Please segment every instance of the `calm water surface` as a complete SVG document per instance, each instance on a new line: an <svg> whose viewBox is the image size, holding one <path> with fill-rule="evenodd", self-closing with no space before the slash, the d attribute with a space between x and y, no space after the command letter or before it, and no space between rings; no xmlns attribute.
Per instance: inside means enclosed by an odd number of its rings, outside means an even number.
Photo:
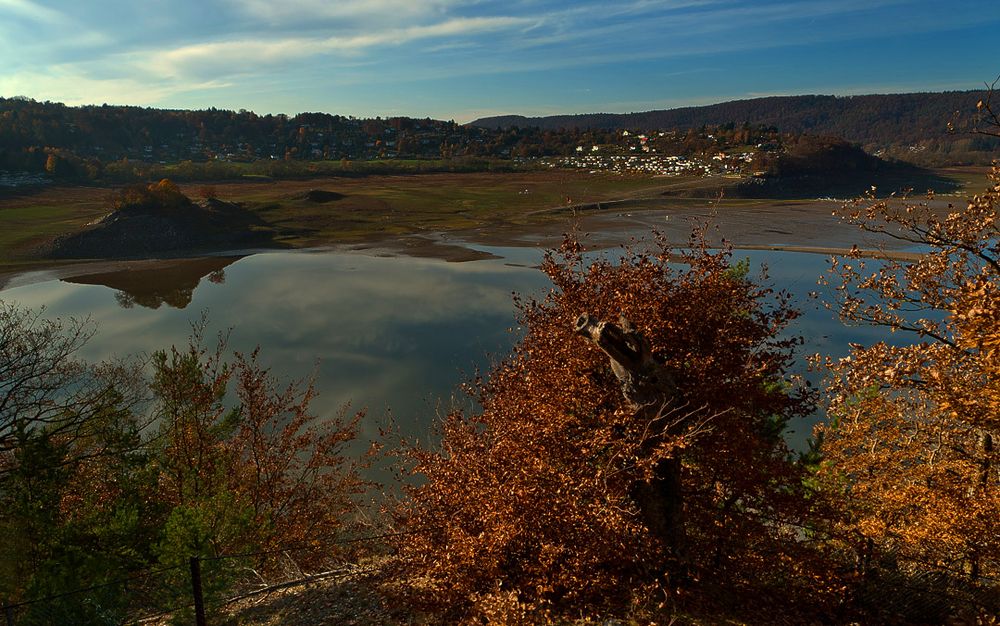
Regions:
<svg viewBox="0 0 1000 626"><path fill-rule="evenodd" d="M61 280L44 280L44 275L20 277L13 284L37 281L0 291L0 299L29 307L45 306L48 317L90 317L98 324L98 333L81 354L91 360L149 352L185 342L194 323L207 313L210 332L232 329L230 347L245 352L260 344L263 361L285 377L303 377L315 372L319 396L312 407L320 414L332 414L345 404L369 410L363 434L375 436L382 417L389 411L409 435L428 436L432 420L455 403L468 404L457 386L507 354L517 335L512 293L543 296L549 285L545 276L533 267L542 260L539 248L496 248L475 246L502 258L458 263L398 256L382 257L353 251L271 252L242 257L189 260L155 270L118 272ZM795 294L804 314L791 331L807 337L802 353L846 354L848 342L874 342L885 334L877 329L845 327L807 296L828 264L822 255L781 252L736 251L735 259L749 258L754 269L766 262L772 284ZM812 424L796 424L791 443L801 446Z"/></svg>

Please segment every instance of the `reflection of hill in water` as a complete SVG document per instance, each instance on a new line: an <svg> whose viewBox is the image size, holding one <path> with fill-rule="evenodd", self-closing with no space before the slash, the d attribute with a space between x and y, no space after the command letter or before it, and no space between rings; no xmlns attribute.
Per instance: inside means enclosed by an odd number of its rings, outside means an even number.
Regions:
<svg viewBox="0 0 1000 626"><path fill-rule="evenodd" d="M164 304L181 310L190 304L194 291L205 276L210 282L221 283L226 279L224 269L241 257L213 257L171 261L153 268L132 269L67 278L64 282L87 285L102 285L116 290L116 298L122 307L130 308L136 305L156 309Z"/></svg>

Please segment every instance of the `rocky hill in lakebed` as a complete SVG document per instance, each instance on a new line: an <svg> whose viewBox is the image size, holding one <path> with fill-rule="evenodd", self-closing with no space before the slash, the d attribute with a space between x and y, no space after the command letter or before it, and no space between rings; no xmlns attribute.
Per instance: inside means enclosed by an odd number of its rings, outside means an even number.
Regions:
<svg viewBox="0 0 1000 626"><path fill-rule="evenodd" d="M197 203L183 195L168 180L144 187L135 186L122 191L114 201L111 213L83 230L57 239L47 255L56 258L147 258L157 256L175 256L195 252L216 251L258 246L273 245L273 232L263 220L240 205L212 198Z"/></svg>

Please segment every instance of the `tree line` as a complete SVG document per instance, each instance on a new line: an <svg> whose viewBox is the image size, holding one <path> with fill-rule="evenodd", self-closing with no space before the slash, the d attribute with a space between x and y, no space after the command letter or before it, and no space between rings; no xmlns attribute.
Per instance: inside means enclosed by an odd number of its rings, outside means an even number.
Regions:
<svg viewBox="0 0 1000 626"><path fill-rule="evenodd" d="M963 113L970 109L970 104L988 98L990 90L845 96L819 95L777 96L734 101L711 105L627 114L588 114L542 117L503 116L476 120L471 124L488 128L537 127L547 130L579 128L588 129L638 128L651 129L687 129L731 123L780 128L784 133L830 135L862 145L867 151L926 166L971 163L989 165L1000 143L995 137L972 135L962 131L974 130L983 120L980 115Z"/></svg>
<svg viewBox="0 0 1000 626"><path fill-rule="evenodd" d="M598 145L607 153L630 153L653 145L660 154L708 157L720 151L741 150L764 154L783 151L785 145L798 143L803 135L825 135L860 144L872 154L925 165L988 163L998 144L994 137L948 133L945 122L954 111L965 109L976 93L958 93L842 98L810 96L743 101L710 107L618 116L547 118L513 118L462 125L449 121L400 117L364 119L321 113L304 113L292 116L212 109L192 111L105 105L74 107L22 98L0 98L0 169L44 173L56 179L125 182L170 176L178 180L238 177L247 173L274 176L307 176L331 169L303 164L367 162L373 159L410 160L465 159L480 170L497 168L496 162L547 156L570 156ZM176 164L183 172L171 174L149 171ZM958 120L959 132L976 120ZM638 142L641 134L648 134L649 144Z"/></svg>

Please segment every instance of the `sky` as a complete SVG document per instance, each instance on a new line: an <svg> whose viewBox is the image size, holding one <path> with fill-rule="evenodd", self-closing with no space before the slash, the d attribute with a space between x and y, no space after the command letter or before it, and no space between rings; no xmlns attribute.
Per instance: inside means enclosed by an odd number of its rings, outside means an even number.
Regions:
<svg viewBox="0 0 1000 626"><path fill-rule="evenodd" d="M0 97L22 96L71 104L119 104L188 109L217 108L291 114L318 111L361 117L404 115L467 122L482 116L646 111L770 95L882 93L974 89L1000 75L1000 0L151 0L0 0Z"/></svg>

